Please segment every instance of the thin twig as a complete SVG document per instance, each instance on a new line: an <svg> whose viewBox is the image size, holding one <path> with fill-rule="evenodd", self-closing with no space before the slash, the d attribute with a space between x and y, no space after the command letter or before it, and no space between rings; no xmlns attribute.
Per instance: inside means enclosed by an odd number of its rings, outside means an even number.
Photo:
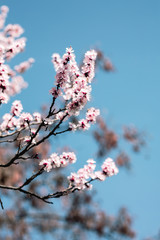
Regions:
<svg viewBox="0 0 160 240"><path fill-rule="evenodd" d="M32 182L33 180L44 172L44 165L40 170L29 178L27 179L26 180L19 188L20 189Z"/></svg>
<svg viewBox="0 0 160 240"><path fill-rule="evenodd" d="M68 129L58 132L56 132L52 135L56 135L55 136L59 134L64 133L68 131L72 131L71 130L69 127Z"/></svg>
<svg viewBox="0 0 160 240"><path fill-rule="evenodd" d="M5 189L16 191L19 191L24 193L25 194L36 198L50 204L53 204L53 202L48 201L48 199L55 198L60 198L60 197L68 195L75 192L76 191L80 191L80 189L79 188L75 186L71 186L66 189L65 189L62 191L58 191L52 194L44 195L46 196L41 196L32 192L22 189L23 187L27 185L32 181L39 175L43 172L43 168L38 171L40 172L38 172L25 181L25 183L19 187L16 187L4 185L0 185L0 188ZM86 187L87 187L89 183L97 179L90 179L89 181L85 183Z"/></svg>
<svg viewBox="0 0 160 240"><path fill-rule="evenodd" d="M0 202L2 210L4 209L3 203L0 197Z"/></svg>
<svg viewBox="0 0 160 240"><path fill-rule="evenodd" d="M37 198L47 203L52 204L54 204L52 202L48 201L42 197L32 192L22 189L18 187L8 186L4 185L0 185L0 188L5 189L16 191L19 191L24 193L24 194L32 196Z"/></svg>

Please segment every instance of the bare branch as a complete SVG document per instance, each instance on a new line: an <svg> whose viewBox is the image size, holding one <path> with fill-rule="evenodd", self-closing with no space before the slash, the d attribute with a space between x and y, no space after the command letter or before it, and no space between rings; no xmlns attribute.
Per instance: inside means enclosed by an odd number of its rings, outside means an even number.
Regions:
<svg viewBox="0 0 160 240"><path fill-rule="evenodd" d="M44 168L43 166L40 170L29 178L27 179L26 180L19 188L20 189L32 182L33 180L44 172Z"/></svg>
<svg viewBox="0 0 160 240"><path fill-rule="evenodd" d="M0 197L0 202L2 210L4 209L3 203Z"/></svg>

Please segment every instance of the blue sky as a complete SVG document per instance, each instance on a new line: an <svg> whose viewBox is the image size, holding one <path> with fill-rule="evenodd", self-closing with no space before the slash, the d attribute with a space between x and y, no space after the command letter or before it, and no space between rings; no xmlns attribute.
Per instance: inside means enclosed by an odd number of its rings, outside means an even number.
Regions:
<svg viewBox="0 0 160 240"><path fill-rule="evenodd" d="M139 234L137 238L138 239L156 234L160 228L160 179L159 175L160 163L160 111L158 105L160 101L160 74L159 70L160 58L160 1L156 0L152 1L148 0L124 0L118 1L112 0L83 0L79 1L71 0L67 1L39 0L14 0L1 0L1 5L7 5L10 9L6 23L19 23L25 30L24 36L28 38L26 51L15 59L13 63L18 63L32 56L36 61L34 65L25 75L25 80L29 83L29 87L24 92L15 98L21 99L25 110L32 112L39 109L42 103L49 103L49 96L48 91L53 86L55 72L50 61L53 52L64 53L66 47L73 46L78 61L80 61L85 51L96 46L102 50L112 61L116 68L115 73L107 74L99 71L96 76L95 84L93 87L93 97L92 102L95 107L99 107L103 113L107 110L106 121L109 117L112 126L118 129L124 124L133 124L147 133L147 146L143 153L137 156L133 155L133 168L130 175L122 170L117 176L102 184L96 184L98 193L98 197L102 206L107 212L112 214L116 213L119 207L126 206L133 216L135 221L133 226ZM92 142L87 146L87 141L90 141L90 136L86 135L76 136L78 140L74 141L75 135L70 141L77 151L81 150L82 165L93 154L94 142ZM104 196L104 188L106 193Z"/></svg>

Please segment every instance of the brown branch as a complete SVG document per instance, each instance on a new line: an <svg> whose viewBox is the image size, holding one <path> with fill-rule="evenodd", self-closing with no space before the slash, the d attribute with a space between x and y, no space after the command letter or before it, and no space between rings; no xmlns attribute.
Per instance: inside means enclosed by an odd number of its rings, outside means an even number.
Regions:
<svg viewBox="0 0 160 240"><path fill-rule="evenodd" d="M66 108L61 108L63 109L59 109L58 111L53 113L52 115L55 115L62 111L66 110Z"/></svg>
<svg viewBox="0 0 160 240"><path fill-rule="evenodd" d="M29 178L27 179L26 180L19 188L20 189L32 182L33 180L44 172L44 165L40 170Z"/></svg>
<svg viewBox="0 0 160 240"><path fill-rule="evenodd" d="M2 201L0 197L0 202L2 210L4 210L3 202Z"/></svg>
<svg viewBox="0 0 160 240"><path fill-rule="evenodd" d="M58 191L52 194L49 194L43 197L43 199L58 198L62 196L64 196L68 195L74 191L72 190L76 188L73 186L71 187L70 187L62 191Z"/></svg>
<svg viewBox="0 0 160 240"><path fill-rule="evenodd" d="M22 132L24 130L26 130L30 128L27 126L25 127L21 127L21 128L16 130L13 132L8 133L4 135L0 135L0 138L4 138L12 136L17 133ZM33 125L37 125L40 123L34 122L33 122L29 124L31 125L29 126Z"/></svg>
<svg viewBox="0 0 160 240"><path fill-rule="evenodd" d="M52 103L50 107L49 112L47 116L47 118L48 118L53 115L53 113L52 109L55 103L56 97L53 97ZM58 84L57 87L57 92L59 90L60 86L60 84Z"/></svg>
<svg viewBox="0 0 160 240"><path fill-rule="evenodd" d="M17 136L13 139L12 140L8 139L9 140L0 141L0 145L2 143L12 143L16 141L17 139L18 141L18 138L21 132L17 132Z"/></svg>
<svg viewBox="0 0 160 240"><path fill-rule="evenodd" d="M37 135L42 126L43 126L44 122L41 123L38 128L35 134L34 135L34 136L29 143L21 152L17 152L15 156L7 163L5 164L1 164L0 167L8 167L13 164L15 160L19 159L19 157L20 157L27 152L32 148L39 145L40 144L50 137L52 134L53 136L55 131L58 127L59 129L59 127L67 115L67 113L59 122L49 134L44 137L36 143L32 145L31 146L33 138Z"/></svg>
<svg viewBox="0 0 160 240"><path fill-rule="evenodd" d="M52 135L56 135L55 136L59 134L67 132L67 131L71 131L71 129L69 127L68 129L58 132L57 132Z"/></svg>
<svg viewBox="0 0 160 240"><path fill-rule="evenodd" d="M60 197L68 195L76 191L80 191L80 189L74 186L71 186L66 189L62 191L58 191L52 194L44 195L46 196L41 196L32 192L22 189L23 187L27 185L32 181L39 175L43 173L44 168L43 168L38 171L40 172L38 172L25 181L26 182L19 187L16 187L4 185L0 185L0 188L5 189L16 191L18 191L22 192L27 195L37 198L40 200L44 201L46 203L53 204L53 202L48 201L48 199L55 198L60 198ZM85 183L86 186L91 182L97 179L90 179L89 181ZM1 206L3 206L2 203Z"/></svg>
<svg viewBox="0 0 160 240"><path fill-rule="evenodd" d="M18 191L23 192L23 193L37 198L47 203L52 204L54 204L52 202L48 201L42 197L37 194L34 193L23 189L18 187L8 186L4 185L0 185L0 188L5 189L16 191Z"/></svg>
<svg viewBox="0 0 160 240"><path fill-rule="evenodd" d="M32 148L39 145L40 144L50 137L52 134L53 136L55 131L58 127L59 129L59 127L68 114L64 115L64 116L54 128L51 132L36 143L28 148L28 151Z"/></svg>

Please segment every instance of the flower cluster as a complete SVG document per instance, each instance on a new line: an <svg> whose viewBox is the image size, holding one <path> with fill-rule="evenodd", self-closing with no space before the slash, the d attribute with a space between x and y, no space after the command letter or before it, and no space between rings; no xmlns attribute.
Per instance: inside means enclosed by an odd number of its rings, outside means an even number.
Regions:
<svg viewBox="0 0 160 240"><path fill-rule="evenodd" d="M97 118L100 114L100 110L92 107L87 110L85 118L79 120L77 117L88 102L91 98L91 84L95 74L95 63L97 55L97 51L91 50L86 52L81 69L78 67L72 47L66 48L66 52L61 58L59 54L52 54L52 60L56 73L55 80L55 85L50 91L52 98L52 102L49 108L44 110L43 115L38 112L31 113L23 112L23 107L20 100L16 100L13 102L9 113L4 114L0 123L0 134L1 144L11 144L15 153L13 157L9 160L1 161L1 167L3 168L20 163L21 160L25 161L29 159L39 159L41 144L52 136L56 136L70 131L81 130L88 130L91 125L95 123ZM42 197L38 195L38 191L25 190L23 188L45 171L48 172L55 168L60 168L76 162L76 155L72 152L62 152L61 154L53 153L47 158L48 154L48 143L43 150L42 154L43 156L39 163L40 166L38 171L26 180L23 184L18 187L7 186L0 186L3 188L17 190L23 193L49 203L49 198L62 196L78 190L82 190L86 188L90 189L92 187L91 182L96 179L103 181L108 177L112 176L118 173L118 169L111 158L107 158L102 165L100 171L95 171L96 163L93 159L89 159L84 167L79 169L77 173L73 173L68 177L69 183L69 187L63 191L57 192L53 194L48 194ZM35 59L31 58L21 63L11 68L5 63L24 50L26 39L20 36L25 32L19 24L10 24L5 27L5 21L8 10L7 6L2 6L0 16L0 105L9 101L10 97L20 92L22 88L28 87L21 75L32 66ZM62 107L58 109L57 98L61 96L62 100ZM68 123L63 126L63 122L69 119ZM0 204L3 208L3 204L0 198Z"/></svg>
<svg viewBox="0 0 160 240"><path fill-rule="evenodd" d="M85 53L85 57L83 63L84 63L82 67L82 73L87 79L87 81L91 83L91 82L94 77L94 69L95 65L94 67L95 64L94 63L96 59L97 55L97 52L94 50L90 50L92 51L88 51Z"/></svg>
<svg viewBox="0 0 160 240"><path fill-rule="evenodd" d="M1 10L0 19L0 29L3 29L7 15L7 14L9 10L10 9L6 6L1 6Z"/></svg>
<svg viewBox="0 0 160 240"><path fill-rule="evenodd" d="M29 58L28 60L23 62L13 68L19 73L23 73L31 67L35 60L33 58Z"/></svg>
<svg viewBox="0 0 160 240"><path fill-rule="evenodd" d="M103 174L109 177L114 175L118 173L118 169L115 164L111 158L107 158L104 162L102 166L102 168Z"/></svg>
<svg viewBox="0 0 160 240"><path fill-rule="evenodd" d="M14 116L19 116L21 112L23 109L23 107L20 101L17 100L12 103L11 112L13 115Z"/></svg>
<svg viewBox="0 0 160 240"><path fill-rule="evenodd" d="M75 56L71 47L66 49L66 53L64 54L62 58L57 54L53 54L52 57L52 61L54 65L56 72L56 82L57 90L58 90L60 87L62 91L59 92L55 89L50 91L55 98L58 94L62 94L63 99L66 101L66 109L65 114L66 112L69 117L73 115L78 116L80 112L89 100L90 100L91 86L90 84L94 76L95 67L96 53L94 50L88 51L85 55L85 57L83 63L82 71L81 72L75 60Z"/></svg>
<svg viewBox="0 0 160 240"><path fill-rule="evenodd" d="M76 155L72 152L63 152L62 154L58 156L58 154L56 153L51 154L49 158L47 159L42 160L39 165L45 166L44 170L48 172L51 171L52 168L66 167L69 163L75 163L76 161Z"/></svg>
<svg viewBox="0 0 160 240"><path fill-rule="evenodd" d="M12 130L28 127L28 124L30 124L30 125L34 123L34 124L38 123L37 124L41 122L42 120L41 114L36 112L31 115L30 113L22 112L23 108L23 107L20 101L16 100L12 103L12 105L10 113L12 114L7 113L3 116L3 120L1 124L0 125L0 134L2 135L3 132L14 131Z"/></svg>
<svg viewBox="0 0 160 240"><path fill-rule="evenodd" d="M96 109L92 107L93 108L88 109L86 114L86 118L87 122L91 123L95 123L96 121L96 117L100 115L100 110L98 109Z"/></svg>
<svg viewBox="0 0 160 240"><path fill-rule="evenodd" d="M68 178L71 185L79 189L79 190L87 188L91 188L93 186L89 183L95 179L100 179L98 180L104 181L106 178L107 177L115 175L118 173L118 169L115 164L113 160L111 158L107 158L104 162L101 168L102 168L102 171L94 171L96 166L96 162L92 159L90 159L86 162L89 163L83 167L84 168L79 169L77 173L71 173L71 174Z"/></svg>
<svg viewBox="0 0 160 240"><path fill-rule="evenodd" d="M69 123L69 126L72 131L74 131L78 129L80 130L84 130L84 131L89 129L90 128L90 124L94 124L96 121L97 116L101 115L100 114L100 110L98 109L96 109L92 107L93 108L88 109L86 115L86 119L83 119L79 120L77 124L71 123Z"/></svg>
<svg viewBox="0 0 160 240"><path fill-rule="evenodd" d="M7 103L10 97L20 92L22 88L28 87L27 86L27 85L21 76L16 75L16 72L9 67L4 61L9 60L19 53L23 51L25 47L26 39L23 37L21 37L24 31L22 27L20 25L16 24L10 24L5 27L5 21L7 16L8 8L9 7L3 6L1 7L0 22L0 104L2 104ZM15 67L17 73L22 73L29 68L33 61L31 58L28 62L21 63L20 65Z"/></svg>
<svg viewBox="0 0 160 240"><path fill-rule="evenodd" d="M16 38L17 38L21 36L21 33L22 35L24 31L22 27L18 24L9 24L5 27L4 31L6 36L7 35L11 37Z"/></svg>

